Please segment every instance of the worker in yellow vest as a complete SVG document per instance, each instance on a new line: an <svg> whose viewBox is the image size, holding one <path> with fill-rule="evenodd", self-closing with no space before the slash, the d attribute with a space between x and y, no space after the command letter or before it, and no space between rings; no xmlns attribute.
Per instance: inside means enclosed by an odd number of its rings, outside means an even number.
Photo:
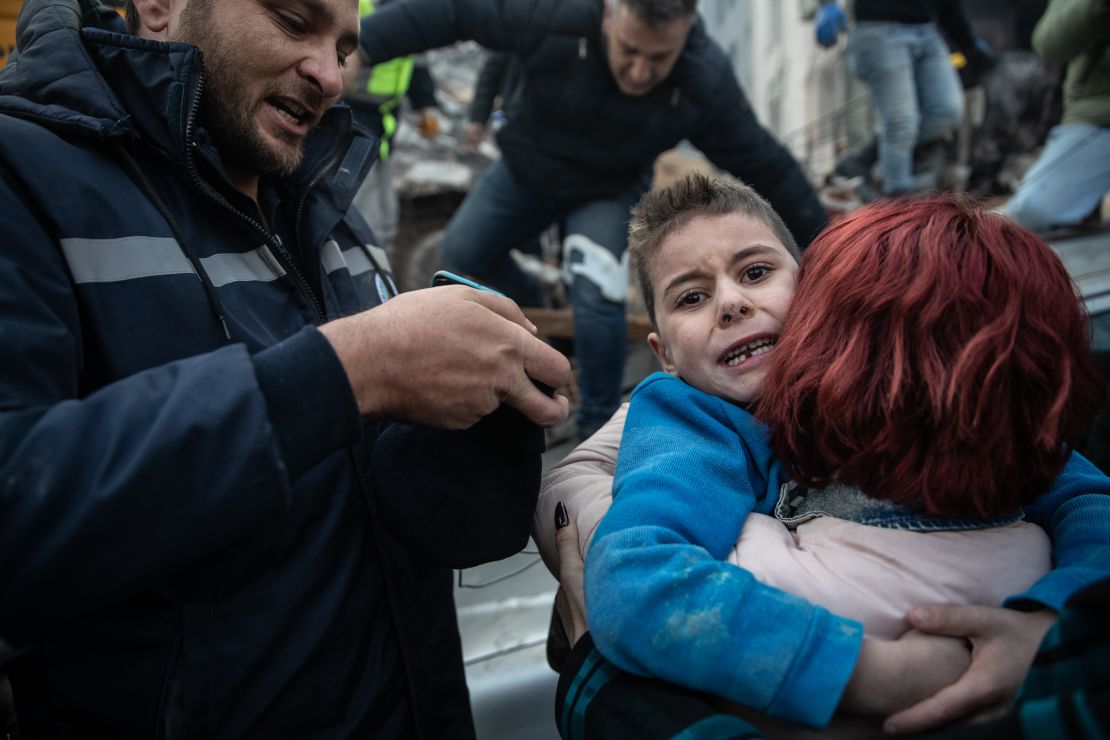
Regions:
<svg viewBox="0 0 1110 740"><path fill-rule="evenodd" d="M438 131L438 119L435 113L434 83L426 67L413 56L404 56L371 66L362 59L361 53L348 58L345 76L348 82L345 99L352 109L356 122L381 138L379 162L374 166L354 198L353 204L370 225L381 247L390 252L397 232L399 217L399 202L392 184L391 146L397 129L402 100L407 96L411 105L420 115L419 132L428 139L434 137ZM364 17L391 0L359 0L359 15Z"/></svg>

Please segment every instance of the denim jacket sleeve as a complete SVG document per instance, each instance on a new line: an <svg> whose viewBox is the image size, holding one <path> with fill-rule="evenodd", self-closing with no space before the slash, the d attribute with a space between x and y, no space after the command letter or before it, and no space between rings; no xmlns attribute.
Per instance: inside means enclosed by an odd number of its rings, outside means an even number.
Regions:
<svg viewBox="0 0 1110 740"><path fill-rule="evenodd" d="M599 527L587 557L585 583L589 625L600 652L620 668L640 675L651 675L737 701L780 718L817 727L828 722L854 669L862 634L861 626L777 589L759 584L749 572L723 562L750 511L771 505L766 490L777 490L779 472L751 416L729 403L697 392L678 379L654 374L634 394L618 460L613 506Z"/></svg>

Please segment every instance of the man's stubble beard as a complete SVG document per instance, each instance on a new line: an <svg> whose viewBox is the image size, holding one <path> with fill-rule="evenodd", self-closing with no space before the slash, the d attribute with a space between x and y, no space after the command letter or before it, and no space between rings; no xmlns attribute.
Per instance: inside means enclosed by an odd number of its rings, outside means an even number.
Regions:
<svg viewBox="0 0 1110 740"><path fill-rule="evenodd" d="M276 147L265 140L255 124L254 115L260 105L265 105L264 99L252 99L233 50L234 40L220 37L210 23L212 0L190 0L181 17L181 35L183 40L193 44L202 50L203 66L206 81L200 114L202 123L228 170L283 178L293 173L300 164L303 156L303 141L288 142L288 147Z"/></svg>

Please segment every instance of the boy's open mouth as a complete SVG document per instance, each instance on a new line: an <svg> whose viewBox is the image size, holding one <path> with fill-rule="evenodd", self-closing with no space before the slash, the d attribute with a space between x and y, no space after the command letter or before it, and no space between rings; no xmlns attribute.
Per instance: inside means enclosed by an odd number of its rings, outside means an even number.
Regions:
<svg viewBox="0 0 1110 740"><path fill-rule="evenodd" d="M777 335L765 335L731 348L722 355L718 362L728 367L732 367L740 364L753 357L769 352L777 340Z"/></svg>

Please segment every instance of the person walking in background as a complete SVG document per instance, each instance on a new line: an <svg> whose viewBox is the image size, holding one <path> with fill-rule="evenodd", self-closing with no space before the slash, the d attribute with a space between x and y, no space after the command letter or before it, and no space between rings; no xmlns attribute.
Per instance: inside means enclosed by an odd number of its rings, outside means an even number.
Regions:
<svg viewBox="0 0 1110 740"><path fill-rule="evenodd" d="M1052 0L1034 30L1033 43L1035 50L1049 62L1067 62L1062 122L1050 131L1045 147L1035 164L1028 170L1004 211L1018 223L1038 231L1078 225L1097 207L1110 187L1110 3L1106 0Z"/></svg>
<svg viewBox="0 0 1110 740"><path fill-rule="evenodd" d="M558 221L564 224L563 265L571 297L581 405L577 415L578 435L584 438L605 422L619 405L627 341L625 302L628 288L627 229L629 210L649 185L655 157L686 138L715 164L751 185L773 204L803 248L826 222L825 213L804 173L788 151L758 122L737 81L725 52L708 36L694 0L561 0L555 4L524 0L404 0L363 19L361 43L374 62L470 38L494 50L516 53L525 69L524 84L498 139L503 158L488 168L449 223L442 245L447 266L494 286L524 306L544 305L542 285L516 265L509 251Z"/></svg>
<svg viewBox="0 0 1110 740"><path fill-rule="evenodd" d="M361 54L352 56L344 71L346 95L344 99L351 108L357 123L365 127L381 139L378 161L361 185L354 198L354 205L369 224L377 240L377 245L391 254L399 226L400 204L393 182L392 144L399 123L402 102L405 97L420 116L419 131L424 138L433 138L438 132L438 119L436 113L435 83L423 60L410 56L403 56L374 65L362 64ZM359 17L365 17L392 0L359 0Z"/></svg>
<svg viewBox="0 0 1110 740"><path fill-rule="evenodd" d="M454 608L451 569L506 557L525 545L538 489L544 433L567 415L567 400L545 396L531 379L558 387L570 376L567 360L534 336L534 328L508 299L457 285L397 295L387 261L350 201L376 154L376 140L352 124L339 68L357 50L359 17L353 0L263 4L254 0L132 0L126 18L92 0L25 0L17 55L0 74L0 217L4 239L0 273L0 640L26 651L6 665L21 731L27 738L474 737Z"/></svg>
<svg viewBox="0 0 1110 740"><path fill-rule="evenodd" d="M917 190L913 172L915 145L934 145L921 156L942 158L945 139L961 122L964 110L963 91L959 77L949 58L950 52L942 31L955 47L977 63L986 53L983 44L974 35L958 0L854 0L855 24L849 33L847 54L852 70L868 89L880 122L878 145L882 194L890 196ZM824 0L816 21L816 39L822 46L832 46L847 27L845 15L834 0Z"/></svg>

